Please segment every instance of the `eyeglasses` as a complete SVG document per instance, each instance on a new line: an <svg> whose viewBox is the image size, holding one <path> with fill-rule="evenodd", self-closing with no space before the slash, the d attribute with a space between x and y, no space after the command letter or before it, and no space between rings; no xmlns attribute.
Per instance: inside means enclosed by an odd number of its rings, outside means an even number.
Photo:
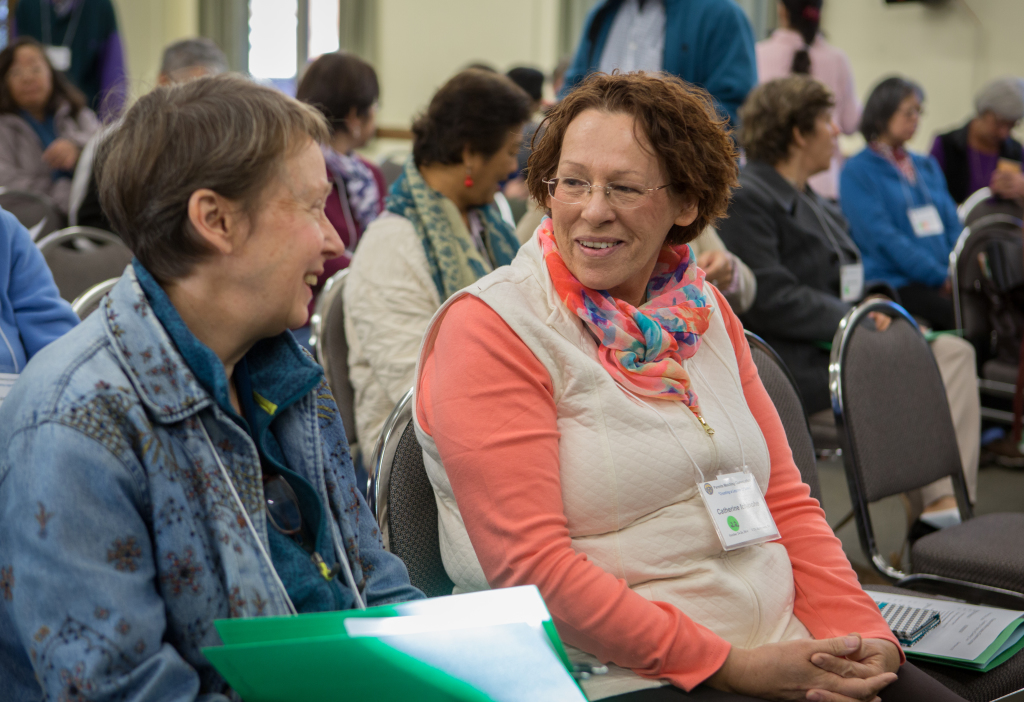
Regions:
<svg viewBox="0 0 1024 702"><path fill-rule="evenodd" d="M44 65L36 64L27 67L13 68L7 74L11 80L19 80L37 78L46 74L48 70Z"/></svg>
<svg viewBox="0 0 1024 702"><path fill-rule="evenodd" d="M594 188L604 191L605 196L610 206L616 209L633 209L641 206L651 193L669 187L671 183L653 188L646 188L642 185L628 182L611 182L601 186L592 184L584 180L573 178L554 178L542 181L548 185L549 195L554 199L565 204L574 205L583 203L592 193Z"/></svg>
<svg viewBox="0 0 1024 702"><path fill-rule="evenodd" d="M297 496L285 478L281 474L264 481L264 493L268 518L272 526L278 531L286 535L293 536L302 532L302 520Z"/></svg>

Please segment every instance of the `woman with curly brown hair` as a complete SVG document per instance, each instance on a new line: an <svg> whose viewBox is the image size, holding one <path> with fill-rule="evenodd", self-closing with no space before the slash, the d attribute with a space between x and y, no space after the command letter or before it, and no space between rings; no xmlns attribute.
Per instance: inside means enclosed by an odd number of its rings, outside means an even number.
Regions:
<svg viewBox="0 0 1024 702"><path fill-rule="evenodd" d="M438 503L442 558L457 592L530 584L538 586L575 661L610 663L611 672L583 683L589 699L681 699L683 690L696 699L872 700L910 682L899 674L901 652L873 601L863 591L816 501L799 477L779 417L757 375L741 325L724 299L696 266L687 242L725 213L737 175L734 146L705 91L663 74L592 75L552 110L529 163L528 186L550 213L513 261L452 296L431 322L420 354L414 403L416 431Z"/></svg>

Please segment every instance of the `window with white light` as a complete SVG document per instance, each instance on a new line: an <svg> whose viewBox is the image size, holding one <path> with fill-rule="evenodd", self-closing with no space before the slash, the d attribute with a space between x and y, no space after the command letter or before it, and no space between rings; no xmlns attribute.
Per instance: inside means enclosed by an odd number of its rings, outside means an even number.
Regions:
<svg viewBox="0 0 1024 702"><path fill-rule="evenodd" d="M339 0L308 0L308 30L307 53L309 59L314 59L323 54L338 51L340 44L339 28L340 24Z"/></svg>
<svg viewBox="0 0 1024 702"><path fill-rule="evenodd" d="M298 35L298 0L249 0L249 71L253 77L260 80L275 81L294 79L297 73Z"/></svg>

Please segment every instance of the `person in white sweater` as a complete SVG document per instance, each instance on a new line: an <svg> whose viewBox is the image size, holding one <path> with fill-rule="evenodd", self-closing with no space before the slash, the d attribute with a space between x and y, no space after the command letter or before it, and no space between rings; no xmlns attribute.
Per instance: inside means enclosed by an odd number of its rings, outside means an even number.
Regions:
<svg viewBox="0 0 1024 702"><path fill-rule="evenodd" d="M513 229L503 221L493 199L499 183L515 170L523 125L530 114L530 97L505 76L471 68L456 75L435 94L426 112L415 121L413 154L388 194L385 212L368 227L351 262L343 294L350 378L355 394L356 431L362 446L373 447L388 414L412 385L418 346L433 314L449 296L499 266L510 263L519 247Z"/></svg>

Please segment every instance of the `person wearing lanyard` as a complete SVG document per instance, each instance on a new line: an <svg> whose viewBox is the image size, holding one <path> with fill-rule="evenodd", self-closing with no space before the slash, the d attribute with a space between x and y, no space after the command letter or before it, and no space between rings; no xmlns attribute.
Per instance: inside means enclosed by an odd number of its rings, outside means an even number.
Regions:
<svg viewBox="0 0 1024 702"><path fill-rule="evenodd" d="M321 368L286 330L305 321L312 286L325 261L340 255L343 245L323 212L330 187L320 145L329 139L329 127L318 110L240 76L221 75L156 89L139 99L99 147L96 162L102 206L136 257L93 315L31 359L0 408L0 696L5 701L96 699L226 702L236 696L201 651L220 642L214 620L357 609L421 598L400 559L384 550L375 520L358 489L343 425Z"/></svg>
<svg viewBox="0 0 1024 702"><path fill-rule="evenodd" d="M900 303L913 315L935 330L949 330L955 327L947 260L962 229L942 171L934 158L909 152L904 146L916 133L924 97L923 91L915 82L899 77L891 77L878 84L872 91L866 103L860 128L869 146L847 162L840 177L841 206L849 223L852 237L862 252L866 278L884 280L897 290Z"/></svg>
<svg viewBox="0 0 1024 702"><path fill-rule="evenodd" d="M87 104L105 120L119 115L126 100L127 76L122 45L115 11L111 0L21 0L15 11L15 34L31 36L43 43L56 69L66 73L68 77L86 96Z"/></svg>
<svg viewBox="0 0 1024 702"><path fill-rule="evenodd" d="M756 87L741 110L742 123L739 138L749 160L740 175L741 187L734 192L727 217L720 225L721 235L729 249L749 265L757 277L758 294L750 311L739 316L745 326L765 339L778 352L797 381L807 415L819 413L822 420L831 423L831 404L828 386L829 351L825 345L831 342L841 319L869 291L881 287L865 278L858 248L849 235L848 224L840 209L806 186L811 175L828 169L833 150L832 95L828 87L809 77L791 75ZM973 347L965 340L944 334L930 342L945 385L971 501L976 493L980 437L980 412ZM947 479L925 488L920 496L927 511L923 521L934 526L946 526L956 513L951 482ZM888 327L889 319L876 313L874 322L881 328Z"/></svg>
<svg viewBox="0 0 1024 702"><path fill-rule="evenodd" d="M532 584L539 588L574 662L609 662L609 673L582 682L588 698L633 701L790 699L835 700L960 699L906 664L875 604L867 597L793 461L784 430L753 364L740 321L696 264L688 242L725 213L737 173L736 148L714 112L708 92L670 76L633 73L589 76L550 111L526 172L531 195L550 212L510 266L499 268L451 298L433 319L421 347L414 398L416 432L438 503L443 563L459 591ZM834 674L841 655L858 662L849 678Z"/></svg>
<svg viewBox="0 0 1024 702"><path fill-rule="evenodd" d="M436 92L425 112L413 123L413 151L387 195L385 212L370 224L352 258L343 298L350 377L355 393L355 418L360 445L373 447L390 412L414 383L417 349L433 315L449 296L498 267L511 263L519 247L513 228L503 220L493 198L501 183L515 170L522 129L530 115L530 96L504 75L472 67L455 75Z"/></svg>
<svg viewBox="0 0 1024 702"><path fill-rule="evenodd" d="M386 183L379 167L355 153L375 136L379 88L376 72L370 64L351 54L336 52L322 55L308 67L297 89L296 98L321 110L332 127L331 141L322 148L333 190L327 201L326 214L345 246L345 252L337 258L327 261L314 289L314 298L310 303L309 311L311 316L319 294L327 280L337 272L348 267L361 236L368 226L383 211ZM294 331L301 344L309 341L309 325Z"/></svg>

